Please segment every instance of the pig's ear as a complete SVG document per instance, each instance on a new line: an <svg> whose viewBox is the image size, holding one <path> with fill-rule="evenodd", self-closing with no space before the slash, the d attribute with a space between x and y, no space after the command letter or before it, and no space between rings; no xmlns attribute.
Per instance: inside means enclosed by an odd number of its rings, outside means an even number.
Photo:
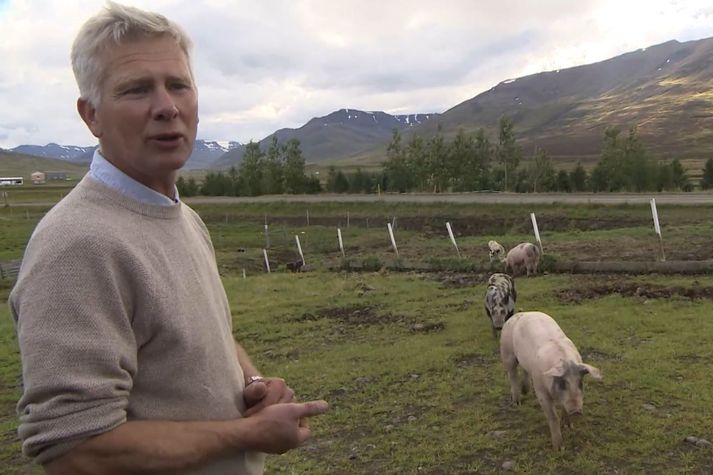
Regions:
<svg viewBox="0 0 713 475"><path fill-rule="evenodd" d="M548 370L544 372L544 375L554 377L560 377L564 376L565 372L565 368L561 361L560 363L559 363Z"/></svg>
<svg viewBox="0 0 713 475"><path fill-rule="evenodd" d="M597 368L587 364L582 363L581 365L580 365L584 373L589 373L593 378L597 380L601 380L602 376L601 371Z"/></svg>

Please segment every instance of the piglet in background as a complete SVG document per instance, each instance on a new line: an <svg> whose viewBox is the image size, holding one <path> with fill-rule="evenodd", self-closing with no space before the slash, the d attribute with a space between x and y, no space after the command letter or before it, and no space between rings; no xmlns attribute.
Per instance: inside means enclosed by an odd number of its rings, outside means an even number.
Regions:
<svg viewBox="0 0 713 475"><path fill-rule="evenodd" d="M490 320L493 337L496 339L504 324L514 313L517 296L514 281L509 275L501 273L495 273L490 276L486 289L485 298L485 307L486 313Z"/></svg>

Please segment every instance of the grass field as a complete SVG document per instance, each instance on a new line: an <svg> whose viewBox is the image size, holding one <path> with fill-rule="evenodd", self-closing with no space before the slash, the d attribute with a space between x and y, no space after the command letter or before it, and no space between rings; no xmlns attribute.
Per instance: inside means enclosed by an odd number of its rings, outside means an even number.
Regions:
<svg viewBox="0 0 713 475"><path fill-rule="evenodd" d="M529 211L537 212L546 253L556 258L654 260L658 245L647 206L540 206L528 211L516 206L310 204L308 226L305 204L276 204L195 206L211 230L225 284L233 308L235 335L266 374L283 376L302 399L325 398L332 406L329 414L313 420L314 438L304 448L268 458L267 473L322 474L465 474L501 472L503 462L514 462L514 473L713 473L713 450L684 441L689 436L713 440L713 391L709 385L713 348L708 342L713 331L713 276L549 275L517 279L519 309L549 312L578 346L586 362L602 369L604 381L585 381L585 415L575 422L575 429L563 431L565 452L552 452L545 418L531 394L519 408L510 404L508 386L482 305L487 273L463 272L471 261L487 262L486 240L495 238L507 246L532 238ZM20 391L20 367L14 331L7 306L0 306L0 406L2 474L37 473L19 453L14 406ZM713 230L713 210L709 207L659 207L668 258L712 259L710 237ZM47 208L39 207L0 207L0 262L20 258L30 233ZM440 262L444 271L427 273L378 271L361 273L329 272L326 266L341 263L335 229L342 227L348 260L373 263L375 270L392 261ZM314 271L299 274L285 273L283 264L298 257L294 236L299 235L307 263ZM265 245L264 221L269 223L271 274L264 273L261 250ZM399 260L389 244L385 224L395 216ZM463 258L458 259L445 231L445 220L453 224ZM0 281L0 300L6 301L11 281Z"/></svg>

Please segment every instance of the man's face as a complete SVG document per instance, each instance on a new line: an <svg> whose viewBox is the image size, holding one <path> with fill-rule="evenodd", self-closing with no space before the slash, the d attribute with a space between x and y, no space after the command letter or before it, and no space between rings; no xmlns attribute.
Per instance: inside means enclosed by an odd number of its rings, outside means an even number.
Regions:
<svg viewBox="0 0 713 475"><path fill-rule="evenodd" d="M172 197L176 173L186 162L191 153L197 130L197 95L186 56L174 39L168 36L128 41L105 51L100 58L104 66L104 76L100 85L101 97L99 105L95 108L81 98L78 103L79 112L93 134L99 139L102 153L112 164L131 177L157 191Z"/></svg>

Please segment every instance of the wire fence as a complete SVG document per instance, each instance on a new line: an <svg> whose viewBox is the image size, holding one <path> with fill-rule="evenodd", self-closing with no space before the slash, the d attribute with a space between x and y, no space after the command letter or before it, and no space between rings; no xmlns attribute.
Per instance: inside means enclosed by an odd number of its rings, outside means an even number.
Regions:
<svg viewBox="0 0 713 475"><path fill-rule="evenodd" d="M21 264L21 260L14 260L16 261L0 262L0 279L13 278L17 277Z"/></svg>

